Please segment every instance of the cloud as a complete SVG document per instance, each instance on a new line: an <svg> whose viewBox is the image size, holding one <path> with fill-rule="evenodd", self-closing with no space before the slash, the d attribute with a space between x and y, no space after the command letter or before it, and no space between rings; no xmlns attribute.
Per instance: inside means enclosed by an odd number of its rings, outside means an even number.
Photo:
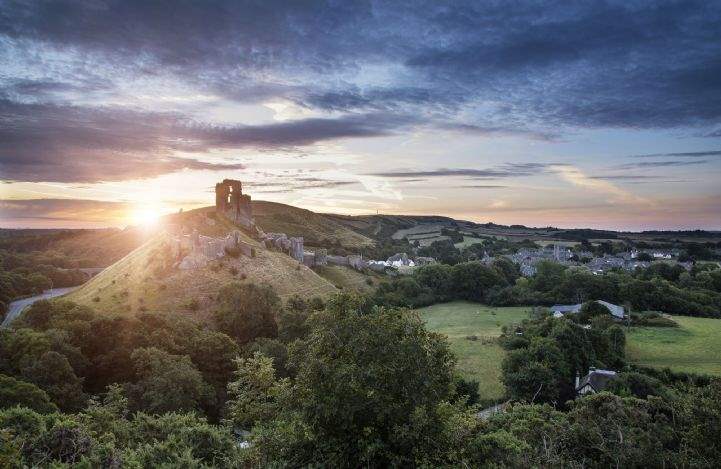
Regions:
<svg viewBox="0 0 721 469"><path fill-rule="evenodd" d="M712 150L708 151L687 152L667 153L648 154L640 155L635 155L632 157L639 158L647 158L670 157L679 157L698 158L702 158L714 156L721 156L721 150Z"/></svg>
<svg viewBox="0 0 721 469"><path fill-rule="evenodd" d="M589 177L578 168L568 165L562 166L554 166L552 169L564 180L576 186L584 188L610 196L610 201L616 203L645 204L649 204L649 201L613 184L607 180Z"/></svg>
<svg viewBox="0 0 721 469"><path fill-rule="evenodd" d="M535 175L543 172L550 166L562 166L557 164L541 163L507 163L496 168L480 169L455 169L443 168L434 170L390 171L373 173L369 175L388 178L441 177L463 177L473 179L493 179Z"/></svg>
<svg viewBox="0 0 721 469"><path fill-rule="evenodd" d="M48 88L24 91L49 96L114 82L117 73L126 81L143 84L143 80L179 81L191 88L247 104L280 99L300 103L312 109L332 112L393 113L411 108L430 123L529 132L528 136L563 133L566 128L703 128L717 124L721 116L720 3L697 0L659 4L652 2L525 2L457 1L451 6L430 0L409 2L339 2L231 1L197 2L100 0L91 2L4 2L0 25L8 71L34 65L65 77L78 77L69 90ZM5 71L14 84L19 77Z"/></svg>
<svg viewBox="0 0 721 469"><path fill-rule="evenodd" d="M702 165L703 164L708 163L708 160L699 160L683 161L678 160L674 161L661 161L629 163L620 165L616 168L625 170L632 169L662 168L665 167L678 167Z"/></svg>
<svg viewBox="0 0 721 469"><path fill-rule="evenodd" d="M350 115L332 119L312 118L250 126L213 126L192 121L173 113L155 113L108 107L98 108L45 104L23 104L0 99L0 174L3 180L30 181L83 182L111 181L151 177L184 169L229 170L244 169L240 163L211 162L193 158L176 156L178 152L203 153L218 149L282 149L342 138L380 136L389 134L413 123L413 118L389 115Z"/></svg>
<svg viewBox="0 0 721 469"><path fill-rule="evenodd" d="M75 199L22 199L18 200L0 200L0 218L8 222L12 221L35 220L44 220L56 222L71 222L80 220L94 222L116 222L125 217L131 205L123 202L111 202L95 200Z"/></svg>
<svg viewBox="0 0 721 469"><path fill-rule="evenodd" d="M590 179L606 180L611 181L632 182L636 184L665 183L682 183L695 182L695 180L683 179L670 179L666 176L652 175L601 175L599 176L589 176Z"/></svg>

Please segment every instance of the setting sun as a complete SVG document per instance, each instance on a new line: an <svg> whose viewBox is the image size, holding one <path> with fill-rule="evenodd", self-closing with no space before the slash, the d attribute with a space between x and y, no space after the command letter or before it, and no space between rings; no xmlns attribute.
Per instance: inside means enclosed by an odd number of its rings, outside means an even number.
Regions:
<svg viewBox="0 0 721 469"><path fill-rule="evenodd" d="M159 219L163 213L161 208L156 206L137 207L131 214L131 224L137 226L152 227L158 224Z"/></svg>

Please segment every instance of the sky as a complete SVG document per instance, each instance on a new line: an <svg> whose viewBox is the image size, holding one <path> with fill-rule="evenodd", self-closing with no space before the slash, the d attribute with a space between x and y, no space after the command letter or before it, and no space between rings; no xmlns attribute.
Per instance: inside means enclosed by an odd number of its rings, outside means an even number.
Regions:
<svg viewBox="0 0 721 469"><path fill-rule="evenodd" d="M626 230L671 229L721 229L721 1L525 1L202 1L0 1L0 227L122 227L162 213L214 204L214 184L225 178L240 179L253 199L277 201L316 211L351 214L434 214L481 222Z"/></svg>

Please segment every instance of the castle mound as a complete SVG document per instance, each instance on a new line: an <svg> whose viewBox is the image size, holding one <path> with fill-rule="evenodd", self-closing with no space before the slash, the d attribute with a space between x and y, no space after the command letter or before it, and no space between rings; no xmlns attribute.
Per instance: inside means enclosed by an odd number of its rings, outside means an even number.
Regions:
<svg viewBox="0 0 721 469"><path fill-rule="evenodd" d="M250 238L245 241L258 245L255 257L227 255L221 259L213 260L199 268L184 270L177 268L172 257L172 238L166 233L160 233L67 296L69 300L92 307L100 312L127 314L133 314L143 311L170 311L196 315L202 319L215 309L218 290L232 281L244 281L271 285L275 292L284 300L296 294L309 298L315 296L325 297L338 291L331 283L284 253L263 249Z"/></svg>

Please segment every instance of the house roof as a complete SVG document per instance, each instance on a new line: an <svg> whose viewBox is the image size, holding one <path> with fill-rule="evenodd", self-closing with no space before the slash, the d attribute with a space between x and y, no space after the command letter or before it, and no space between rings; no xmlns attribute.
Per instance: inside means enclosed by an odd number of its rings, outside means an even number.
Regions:
<svg viewBox="0 0 721 469"><path fill-rule="evenodd" d="M555 305L550 308L551 311L556 312L566 313L569 312L575 313L579 312L582 305L581 304L577 304L575 305Z"/></svg>
<svg viewBox="0 0 721 469"><path fill-rule="evenodd" d="M596 302L606 307L610 312L614 316L618 318L623 319L625 314L625 309L621 306L616 305L602 300L597 300Z"/></svg>
<svg viewBox="0 0 721 469"><path fill-rule="evenodd" d="M596 302L606 307L613 316L618 318L623 319L625 315L625 309L621 306L616 305L600 300L596 300ZM555 305L550 308L550 311L554 312L567 313L577 313L581 311L582 304L575 304L573 305Z"/></svg>
<svg viewBox="0 0 721 469"><path fill-rule="evenodd" d="M599 370L589 370L589 373L580 381L579 385L576 389L577 391L589 384L597 393L603 390L614 380L617 379L617 374L615 371L598 369Z"/></svg>

